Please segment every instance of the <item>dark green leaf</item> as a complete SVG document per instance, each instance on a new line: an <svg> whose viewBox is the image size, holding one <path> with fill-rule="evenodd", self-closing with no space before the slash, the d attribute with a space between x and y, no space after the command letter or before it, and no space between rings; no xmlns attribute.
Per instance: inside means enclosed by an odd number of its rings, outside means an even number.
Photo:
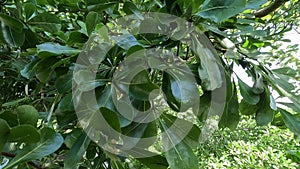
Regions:
<svg viewBox="0 0 300 169"><path fill-rule="evenodd" d="M227 95L231 97L227 97L225 108L221 118L219 122L219 127L223 127L221 128L227 127L233 130L234 129L237 127L240 117L239 114L239 106L237 94L237 90L235 84L231 82L229 78L227 80Z"/></svg>
<svg viewBox="0 0 300 169"><path fill-rule="evenodd" d="M0 152L1 152L4 146L5 145L10 132L10 128L8 124L5 120L1 119L0 120Z"/></svg>
<svg viewBox="0 0 300 169"><path fill-rule="evenodd" d="M0 14L0 19L1 23L2 23L7 26L9 27L18 33L21 33L24 27L24 25L18 20L8 15L1 13Z"/></svg>
<svg viewBox="0 0 300 169"><path fill-rule="evenodd" d="M87 4L87 8L89 11L93 11L100 12L106 10L106 9L111 7L120 2L117 0L85 0Z"/></svg>
<svg viewBox="0 0 300 169"><path fill-rule="evenodd" d="M154 156L145 158L137 158L137 160L138 160L144 164L151 169L167 169L169 165L165 157L158 155Z"/></svg>
<svg viewBox="0 0 300 169"><path fill-rule="evenodd" d="M25 36L24 32L18 32L5 24L4 22L1 22L2 33L3 37L7 44L8 44L13 47L17 47L22 46L25 40Z"/></svg>
<svg viewBox="0 0 300 169"><path fill-rule="evenodd" d="M239 108L239 112L240 110L241 114L246 115L250 115L255 114L258 108L257 105L252 105L247 102L243 99L240 103Z"/></svg>
<svg viewBox="0 0 300 169"><path fill-rule="evenodd" d="M60 134L55 132L53 129L49 128L44 128L42 129L41 130L41 141L37 143L33 144L29 144L27 145L21 150L18 153L8 164L4 169L8 169L11 168L16 165L33 160L40 159L56 151L63 143L63 138Z"/></svg>
<svg viewBox="0 0 300 169"><path fill-rule="evenodd" d="M270 104L270 93L268 89L266 88L265 87L265 91L261 96L261 100L258 104L258 108L256 114L255 119L258 126L263 126L268 124L273 121L274 115L274 110L271 109Z"/></svg>
<svg viewBox="0 0 300 169"><path fill-rule="evenodd" d="M159 87L151 82L149 78L148 74L146 70L144 70L137 74L132 80L129 87L129 94L132 98L141 100L146 101L150 100L149 97L150 93L154 91L152 90L158 89Z"/></svg>
<svg viewBox="0 0 300 169"><path fill-rule="evenodd" d="M26 3L24 4L24 8L25 16L26 20L30 20L34 13L35 13L36 9L35 5L32 3Z"/></svg>
<svg viewBox="0 0 300 169"><path fill-rule="evenodd" d="M60 20L56 15L45 12L43 13L41 13L36 16L29 21L28 24L35 26L42 29L43 30L51 33L55 33L59 31L61 29L61 25Z"/></svg>
<svg viewBox="0 0 300 169"><path fill-rule="evenodd" d="M63 112L68 111L74 111L74 107L72 99L72 93L67 94L65 97L64 96L58 105L58 109Z"/></svg>
<svg viewBox="0 0 300 169"><path fill-rule="evenodd" d="M259 9L261 5L265 4L267 1L268 0L247 0L246 8L244 9Z"/></svg>
<svg viewBox="0 0 300 169"><path fill-rule="evenodd" d="M18 125L19 123L18 118L16 113L10 110L7 110L0 113L0 119L4 119L9 125L9 126L13 127Z"/></svg>
<svg viewBox="0 0 300 169"><path fill-rule="evenodd" d="M140 18L142 18L142 16L140 12L140 11L135 4L129 1L126 1L124 4L123 8L124 12L128 15L132 15L133 14Z"/></svg>
<svg viewBox="0 0 300 169"><path fill-rule="evenodd" d="M180 138L176 135L177 133L178 132L169 130L165 124L161 124L163 132L165 133L162 135L162 141L163 145L166 150L166 151L165 155L171 169L181 169L185 168L194 169L199 169L198 162L198 160L191 148L191 147L184 143L181 138Z"/></svg>
<svg viewBox="0 0 300 169"><path fill-rule="evenodd" d="M85 133L82 133L81 135L73 145L72 147L66 155L66 157L64 161L64 168L76 168L78 162L82 159L91 140L89 138Z"/></svg>
<svg viewBox="0 0 300 169"><path fill-rule="evenodd" d="M242 96L245 101L252 105L254 105L258 103L260 99L260 96L255 94L252 90L251 87L250 87L240 79L238 79L238 82L240 90Z"/></svg>
<svg viewBox="0 0 300 169"><path fill-rule="evenodd" d="M295 116L294 116L285 110L281 109L280 108L280 112L285 123L288 128L297 135L300 136L300 123L299 119Z"/></svg>
<svg viewBox="0 0 300 169"><path fill-rule="evenodd" d="M194 124L186 120L178 118L172 115L168 114L163 114L162 117L164 120L165 124L168 128L168 130L170 130L176 135L180 138L181 137L185 136L183 140L183 142L193 148L196 148L199 144L200 133L201 133L200 129Z"/></svg>
<svg viewBox="0 0 300 169"><path fill-rule="evenodd" d="M55 83L55 86L58 91L58 92L62 94L67 93L72 90L72 81L73 75L70 73L63 75L58 78Z"/></svg>
<svg viewBox="0 0 300 169"><path fill-rule="evenodd" d="M54 43L52 43L48 42L50 43L45 43L38 45L37 44L37 48L38 56L41 58L52 56L65 55L75 55L79 53L81 51L77 49L76 49L66 46L61 46L60 44Z"/></svg>
<svg viewBox="0 0 300 169"><path fill-rule="evenodd" d="M164 72L163 76L163 80L162 89L165 95L166 99L167 102L172 109L176 111L185 111L192 106L197 103L198 104L199 93L198 89L196 85L196 82L193 77L190 76L190 74L181 74L181 73L174 70L173 72L172 70L172 75L170 75Z"/></svg>
<svg viewBox="0 0 300 169"><path fill-rule="evenodd" d="M11 130L8 139L8 141L12 142L25 143L35 143L41 140L40 136L41 137L37 129L31 125L23 124L25 125L21 125L11 128Z"/></svg>
<svg viewBox="0 0 300 169"><path fill-rule="evenodd" d="M201 9L202 10L194 15L196 15L213 20L215 22L220 22L225 20L241 12L245 9L246 5L246 0L228 0L224 1L218 0L205 0Z"/></svg>
<svg viewBox="0 0 300 169"><path fill-rule="evenodd" d="M90 11L86 17L86 22L85 20L88 35L90 35L95 29L97 24L101 22L100 21L99 16L97 12L91 11L91 13Z"/></svg>

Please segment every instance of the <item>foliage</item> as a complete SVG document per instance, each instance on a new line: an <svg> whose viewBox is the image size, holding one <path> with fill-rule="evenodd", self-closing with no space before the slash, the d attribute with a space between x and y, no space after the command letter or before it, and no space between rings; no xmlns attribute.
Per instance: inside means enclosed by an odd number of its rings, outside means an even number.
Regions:
<svg viewBox="0 0 300 169"><path fill-rule="evenodd" d="M192 149L199 148L199 137L205 136L204 129L198 126L207 126L211 119L211 111L221 111L223 115L216 118L217 124L210 130L215 130L219 127L235 129L239 122L241 114L254 116L257 125L275 125L283 128L287 127L297 135L300 133L299 122L300 104L299 100L300 62L295 55L296 45L284 49L280 47L285 32L298 28L300 8L298 0L284 1L279 5L272 5L273 1L261 0L230 0L226 1L212 0L173 1L167 0L144 1L140 0L129 1L107 0L30 0L26 1L12 0L0 0L0 20L1 24L0 39L0 89L1 93L0 102L0 150L4 164L0 168L27 168L31 167L40 168L72 168L76 166L82 168L123 168L124 157L119 154L118 140L122 140L125 147L135 145L125 153L133 155L137 150L152 156L136 159L151 168L199 168L203 159L198 160ZM114 21L121 16L130 15L136 18L143 18L142 12L158 12L178 16L190 22L203 32L202 36L190 36L191 45L180 42L187 34L179 21L166 18L149 21L145 20L136 28L143 32L142 28L157 30L176 27L165 31L177 38L171 38L164 34L154 33L144 33L124 37L108 50L106 45L112 38L113 26ZM133 78L130 85L114 84L112 79L121 68L129 70L116 76L126 80L126 76L133 72L134 64L122 67L121 63L134 53L141 52L151 48L173 50L179 58L172 61L172 55L166 58L155 57L148 63L163 69L147 69L139 71ZM96 120L89 121L102 135L111 146L111 151L99 146L88 137L83 123L79 122L75 110L78 106L73 104L79 96L85 98L86 108L90 108L89 120L102 116L108 123L100 123ZM152 93L161 88L167 102L164 109L159 111L159 117L150 123L137 122L133 120L144 117L128 108L133 107L143 113L152 108ZM162 132L168 133L156 145L170 146L163 155L150 152L153 142L143 145L140 139L155 136ZM244 83L234 70L235 66L240 66L252 80L254 86ZM130 105L124 100L119 100L118 105L114 102L115 90L114 86L130 96ZM86 67L86 63L77 61L78 56L96 58L90 61L99 66L77 71L77 67ZM90 98L84 96L90 94L94 91L98 106L90 107ZM226 94L224 98L215 99L213 93L223 89ZM270 12L263 17L254 16L256 12L265 9ZM119 106L128 111L128 118L122 117ZM190 128L189 132L182 137L180 128ZM168 65L179 61L187 67L181 66ZM125 136L136 137L134 141L127 141ZM124 136L110 135L116 130ZM187 77L181 74L187 70L191 72ZM165 64L157 65L157 60L163 60ZM148 56L157 56L153 50ZM198 105L198 100L202 100L204 106ZM181 117L182 111L186 120L176 117ZM279 97L274 98L277 92ZM171 69L176 71L167 72Z"/></svg>

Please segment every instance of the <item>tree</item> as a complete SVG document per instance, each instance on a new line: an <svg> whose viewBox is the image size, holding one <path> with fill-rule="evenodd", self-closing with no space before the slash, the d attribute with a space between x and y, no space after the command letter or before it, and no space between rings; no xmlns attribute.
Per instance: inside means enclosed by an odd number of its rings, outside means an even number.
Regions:
<svg viewBox="0 0 300 169"><path fill-rule="evenodd" d="M286 32L299 28L299 0L274 0L232 0L224 1L212 0L172 1L168 0L154 1L136 0L132 1L104 0L65 0L61 1L43 0L17 1L2 0L0 18L1 23L0 40L1 47L0 80L1 87L0 140L0 151L4 161L3 168L11 168L15 166L41 168L45 167L70 168L78 167L95 168L103 168L107 166L114 168L125 168L122 163L129 154L150 168L198 168L198 162L193 150L199 142L206 140L211 130L228 127L233 130L237 125L242 114L255 117L257 125L266 125L270 124L288 128L296 134L300 136L299 103L300 62L296 55L298 45L290 46L286 49L280 48L281 42L289 40L283 38ZM243 82L234 68L239 66L244 70L252 80L253 86ZM278 98L273 97L277 92Z"/></svg>

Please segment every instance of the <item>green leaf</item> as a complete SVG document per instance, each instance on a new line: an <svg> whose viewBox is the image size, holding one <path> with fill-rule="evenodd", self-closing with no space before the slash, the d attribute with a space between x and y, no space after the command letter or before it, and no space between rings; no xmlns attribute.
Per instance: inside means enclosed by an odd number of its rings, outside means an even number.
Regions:
<svg viewBox="0 0 300 169"><path fill-rule="evenodd" d="M67 42L68 45L74 45L78 43L82 43L82 44L86 42L88 40L88 36L85 35L85 34L78 31L73 31L69 36Z"/></svg>
<svg viewBox="0 0 300 169"><path fill-rule="evenodd" d="M198 162L198 160L191 148L186 144L179 138L178 137L174 131L169 130L166 125L163 122L161 125L164 132L162 136L162 141L163 145L166 150L166 151L165 155L171 169L181 169L185 168L192 169L199 169Z"/></svg>
<svg viewBox="0 0 300 169"><path fill-rule="evenodd" d="M32 106L30 105L23 105L18 107L17 107L15 111L17 115L19 123L20 124L29 124L33 126L36 126L37 124L38 119L39 115L38 111Z"/></svg>
<svg viewBox="0 0 300 169"><path fill-rule="evenodd" d="M89 138L85 133L82 133L81 135L73 145L72 147L66 155L66 157L64 161L64 168L76 168L78 162L82 159L91 140Z"/></svg>
<svg viewBox="0 0 300 169"><path fill-rule="evenodd" d="M0 152L1 152L4 146L5 145L10 132L10 128L8 124L5 120L1 119L0 120Z"/></svg>
<svg viewBox="0 0 300 169"><path fill-rule="evenodd" d="M205 0L205 2L204 2L200 12L196 13L195 15L210 19L214 21L215 22L220 22L225 20L241 12L245 9L246 5L246 0L228 0L224 1L220 0Z"/></svg>
<svg viewBox="0 0 300 169"><path fill-rule="evenodd" d="M36 6L32 3L26 3L24 4L24 8L25 16L26 20L30 20L33 15L34 14L36 10Z"/></svg>
<svg viewBox="0 0 300 169"><path fill-rule="evenodd" d="M221 87L223 82L222 74L220 69L222 68L219 66L218 57L216 51L210 46L209 42L207 42L205 38L201 37L192 36L192 42L193 42L191 47L201 60L201 62L198 68L198 70L199 76L201 80L201 85L204 91L205 90L214 90Z"/></svg>
<svg viewBox="0 0 300 169"><path fill-rule="evenodd" d="M61 29L61 25L60 20L56 15L45 12L43 13L41 13L36 16L29 21L28 24L35 26L42 29L43 30L51 33L55 33L59 31Z"/></svg>
<svg viewBox="0 0 300 169"><path fill-rule="evenodd" d="M24 25L18 20L8 15L1 13L0 14L0 19L1 23L5 24L6 25L18 33L21 33L24 27Z"/></svg>
<svg viewBox="0 0 300 169"><path fill-rule="evenodd" d="M135 4L129 1L126 1L124 4L123 8L124 12L128 15L132 15L133 14L137 16L139 18L143 18L140 12L140 11Z"/></svg>
<svg viewBox="0 0 300 169"><path fill-rule="evenodd" d="M72 93L67 94L65 97L64 96L58 105L58 109L63 112L68 111L74 111L74 107L72 99Z"/></svg>
<svg viewBox="0 0 300 169"><path fill-rule="evenodd" d="M22 46L25 40L25 35L23 31L19 32L6 25L4 22L1 22L2 34L4 39L6 43L13 47L17 47Z"/></svg>
<svg viewBox="0 0 300 169"><path fill-rule="evenodd" d="M199 141L201 130L194 124L189 121L175 117L175 116L168 114L163 114L162 117L164 120L165 124L168 128L168 130L171 130L174 134L179 136L180 137L185 136L183 140L183 142L193 148L195 148L199 145Z"/></svg>
<svg viewBox="0 0 300 169"><path fill-rule="evenodd" d="M206 91L200 98L199 111L197 115L200 120L201 121L205 121L207 119L209 111L211 107L212 102L211 99L211 91Z"/></svg>
<svg viewBox="0 0 300 169"><path fill-rule="evenodd" d="M167 169L169 165L165 157L158 155L154 156L153 156L145 158L137 158L137 160L138 160L144 164L151 169Z"/></svg>
<svg viewBox="0 0 300 169"><path fill-rule="evenodd" d="M270 104L270 93L266 86L265 91L261 96L261 100L258 104L258 108L256 114L255 119L258 126L263 126L268 124L273 121L274 115L274 110L271 109Z"/></svg>
<svg viewBox="0 0 300 169"><path fill-rule="evenodd" d="M240 110L241 114L246 115L250 115L255 114L258 108L257 105L252 105L247 102L243 99L242 98L242 102L241 100L239 107L239 112Z"/></svg>
<svg viewBox="0 0 300 169"><path fill-rule="evenodd" d="M299 136L300 136L300 123L299 119L295 116L294 116L287 111L282 109L280 109L280 112L287 127L294 133Z"/></svg>
<svg viewBox="0 0 300 169"><path fill-rule="evenodd" d="M260 99L260 96L255 94L252 90L251 87L250 87L240 79L238 77L238 82L240 91L242 96L245 101L252 105L254 105L258 103Z"/></svg>
<svg viewBox="0 0 300 169"><path fill-rule="evenodd" d="M77 49L76 49L66 46L59 45L61 44L46 42L48 43L42 43L44 44L37 45L37 49L38 55L40 58L43 58L51 56L66 55L75 55L79 53L81 51Z"/></svg>
<svg viewBox="0 0 300 169"><path fill-rule="evenodd" d="M71 132L67 134L64 140L64 143L70 150L71 148L81 135L82 133L82 129L77 128L73 128Z"/></svg>
<svg viewBox="0 0 300 169"><path fill-rule="evenodd" d="M123 139L124 143L123 147L127 147L143 148L147 148L152 145L155 141L157 139L150 140L149 137L155 137L157 133L157 127L155 121L148 123L139 123L133 122L129 125L123 128L122 129L122 134L123 134L130 137L124 137ZM146 142L145 140L141 141L139 140L143 138L148 138L148 140Z"/></svg>
<svg viewBox="0 0 300 169"><path fill-rule="evenodd" d="M37 38L36 34L29 29L24 29L25 36L25 40L22 46L21 45L22 49L35 48L36 46L39 42Z"/></svg>
<svg viewBox="0 0 300 169"><path fill-rule="evenodd" d="M99 12L106 10L106 9L111 7L120 2L117 0L85 0L87 5L87 9L90 11L94 11Z"/></svg>
<svg viewBox="0 0 300 169"><path fill-rule="evenodd" d="M198 105L198 102L196 98L199 98L199 93L198 89L195 84L197 84L196 83L193 77L192 78L190 74L181 74L178 70L171 71L172 75L170 75L164 72L163 74L163 78L162 89L165 95L166 99L167 102L172 109L176 111L186 111L186 110L194 105L196 100Z"/></svg>
<svg viewBox="0 0 300 169"><path fill-rule="evenodd" d="M39 141L40 141L41 137L37 129L31 125L25 124L23 125L21 125L11 128L10 133L8 139L8 141L12 142L25 143L35 143Z"/></svg>
<svg viewBox="0 0 300 169"><path fill-rule="evenodd" d="M159 88L159 87L150 81L148 74L146 70L139 72L132 80L130 83L129 90L129 96L135 99L146 101L150 100L149 99L149 96L152 91Z"/></svg>
<svg viewBox="0 0 300 169"><path fill-rule="evenodd" d="M18 125L19 123L18 118L16 113L10 110L6 110L0 113L0 119L2 119L6 121L9 125L9 126L13 127Z"/></svg>
<svg viewBox="0 0 300 169"><path fill-rule="evenodd" d="M58 91L58 92L62 94L67 93L72 90L72 81L73 75L70 73L66 74L65 74L61 76L55 81L55 85L54 85Z"/></svg>
<svg viewBox="0 0 300 169"><path fill-rule="evenodd" d="M95 80L95 76L97 76L92 72L88 70L78 70L74 75L74 81L76 82L77 86L78 89L83 92L89 91L94 89L100 86L102 86L106 84L107 83Z"/></svg>
<svg viewBox="0 0 300 169"><path fill-rule="evenodd" d="M58 58L54 58L48 57L50 58L44 58L40 60L39 61L33 68L32 72L34 72L38 80L45 83L46 82L51 78L51 75L53 71L52 66L58 62L59 62L59 60Z"/></svg>
<svg viewBox="0 0 300 169"><path fill-rule="evenodd" d="M238 101L236 85L230 81L230 78L227 78L227 96L225 108L221 118L219 122L219 127L222 128L227 127L231 129L232 130L236 128L238 124L240 118L239 113L239 105Z"/></svg>
<svg viewBox="0 0 300 169"><path fill-rule="evenodd" d="M244 9L259 9L261 5L265 4L266 2L267 4L267 0L247 0L246 8Z"/></svg>
<svg viewBox="0 0 300 169"><path fill-rule="evenodd" d="M86 17L86 22L85 20L88 35L90 35L95 29L97 24L101 22L100 21L99 16L97 12L92 11L88 13Z"/></svg>
<svg viewBox="0 0 300 169"><path fill-rule="evenodd" d="M97 111L91 114L90 119L89 125L100 132L104 135L106 135L109 139L113 139L118 140L119 135L121 132L119 117L118 117L117 113L107 108L101 106L100 111L101 112ZM105 142L108 140L104 140Z"/></svg>
<svg viewBox="0 0 300 169"><path fill-rule="evenodd" d="M53 129L49 128L45 128L41 129L41 138L40 142L34 144L30 144L26 145L23 149L18 152L16 156L12 159L4 169L7 169L11 168L16 165L33 160L40 159L58 150L63 143L63 138L60 134L55 132Z"/></svg>

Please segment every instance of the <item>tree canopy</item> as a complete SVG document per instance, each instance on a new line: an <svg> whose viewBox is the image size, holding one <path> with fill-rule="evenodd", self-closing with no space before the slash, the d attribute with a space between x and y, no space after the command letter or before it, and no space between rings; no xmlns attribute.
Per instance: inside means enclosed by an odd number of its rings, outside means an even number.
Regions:
<svg viewBox="0 0 300 169"><path fill-rule="evenodd" d="M285 33L292 31L299 32L300 4L299 0L189 0L61 0L0 0L0 21L1 25L0 38L0 162L0 168L8 169L17 166L21 168L126 168L122 162L129 156L135 158L150 169L181 169L185 168L198 169L198 159L193 151L200 143L208 140L211 132L220 128L236 128L242 116L249 116L254 118L258 126L273 125L291 130L296 136L300 135L300 65L298 44L284 45L291 40L284 37ZM244 77L237 70L245 72L251 81L243 81Z"/></svg>

